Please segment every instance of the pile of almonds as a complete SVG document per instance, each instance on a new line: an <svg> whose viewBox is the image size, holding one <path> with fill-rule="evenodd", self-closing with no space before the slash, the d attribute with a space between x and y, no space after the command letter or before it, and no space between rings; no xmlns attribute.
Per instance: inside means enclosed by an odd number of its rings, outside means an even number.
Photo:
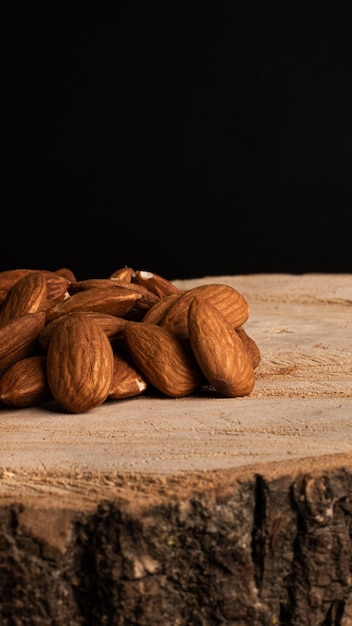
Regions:
<svg viewBox="0 0 352 626"><path fill-rule="evenodd" d="M15 269L0 272L0 402L3 406L24 407L39 406L55 400L62 411L73 413L84 413L107 401L133 397L141 394L148 388L167 396L176 398L192 394L203 387L210 387L227 398L250 395L255 383L254 371L260 361L260 349L243 327L249 316L248 303L241 293L229 285L216 283L206 284L182 291L163 276L150 272L123 266L106 278L77 280L74 272L67 268L55 270Z"/></svg>

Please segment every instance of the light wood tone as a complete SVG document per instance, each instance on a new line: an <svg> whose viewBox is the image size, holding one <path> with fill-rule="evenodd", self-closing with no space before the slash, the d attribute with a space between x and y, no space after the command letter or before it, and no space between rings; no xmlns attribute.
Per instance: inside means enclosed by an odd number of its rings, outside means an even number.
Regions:
<svg viewBox="0 0 352 626"><path fill-rule="evenodd" d="M259 275L244 276L223 276L174 282L185 290L202 283L221 282L232 285L246 297L250 306L250 316L244 327L260 347L262 358L256 372L256 385L249 397L230 399L209 395L175 399L143 396L105 403L87 414L69 415L43 409L2 410L0 414L1 476L0 501L53 495L67 503L70 499L94 502L110 490L126 488L143 476L145 485L156 485L171 477L174 485L192 484L200 474L204 481L204 472L224 472L255 471L258 465L274 472L307 467L315 463L352 463L352 274Z"/></svg>

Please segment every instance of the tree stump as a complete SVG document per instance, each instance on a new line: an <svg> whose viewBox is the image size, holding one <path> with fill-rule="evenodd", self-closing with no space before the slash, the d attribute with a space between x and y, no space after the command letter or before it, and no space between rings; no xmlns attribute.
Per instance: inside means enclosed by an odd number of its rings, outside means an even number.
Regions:
<svg viewBox="0 0 352 626"><path fill-rule="evenodd" d="M260 347L262 358L256 372L256 386L248 398L223 398L211 393L176 399L144 395L122 401L106 402L88 414L66 415L47 405L36 409L0 410L0 626L351 626L352 615L352 275L307 274L299 276L280 274L276 275L223 276L174 282L185 289L204 283L217 282L231 284L247 298L251 312L245 328Z"/></svg>

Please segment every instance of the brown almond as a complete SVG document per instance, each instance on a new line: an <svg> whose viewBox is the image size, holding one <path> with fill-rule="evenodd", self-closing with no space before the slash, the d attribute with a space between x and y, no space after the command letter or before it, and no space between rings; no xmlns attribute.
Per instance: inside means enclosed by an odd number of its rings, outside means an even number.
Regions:
<svg viewBox="0 0 352 626"><path fill-rule="evenodd" d="M228 397L235 397L248 395L253 390L255 381L252 363L244 346L239 336L225 317L213 304L198 295L192 298L188 311L189 340L193 353L206 380L221 394Z"/></svg>
<svg viewBox="0 0 352 626"><path fill-rule="evenodd" d="M155 294L142 285L131 283L131 288L136 290L142 296L135 303L125 316L127 320L138 321L142 321L145 315L150 309L151 307L160 302L160 298Z"/></svg>
<svg viewBox="0 0 352 626"><path fill-rule="evenodd" d="M0 272L0 302L2 302L6 296L8 292L16 282L29 273L34 270L23 268L6 270Z"/></svg>
<svg viewBox="0 0 352 626"><path fill-rule="evenodd" d="M162 276L148 271L138 270L133 273L131 280L132 282L146 287L150 291L158 296L158 297L163 298L173 293L178 293L179 289L170 281Z"/></svg>
<svg viewBox="0 0 352 626"><path fill-rule="evenodd" d="M0 308L0 324L2 325L7 323L13 319L27 313L34 313L41 310L45 310L47 299L47 284L44 275L40 272L30 272L24 276L14 284L8 292Z"/></svg>
<svg viewBox="0 0 352 626"><path fill-rule="evenodd" d="M120 287L115 286L110 288L95 287L78 292L70 296L63 301L52 307L47 310L47 323L55 318L70 312L91 311L106 313L120 317L124 316L142 296L138 292Z"/></svg>
<svg viewBox="0 0 352 626"><path fill-rule="evenodd" d="M245 329L242 326L238 328L237 327L236 331L243 343L249 355L252 362L252 365L254 369L258 366L261 360L261 353L259 347L254 339L249 335Z"/></svg>
<svg viewBox="0 0 352 626"><path fill-rule="evenodd" d="M62 267L55 270L54 271L55 274L57 274L62 277L68 282L68 286L72 283L77 281L77 278L74 272L74 271L69 268L65 267Z"/></svg>
<svg viewBox="0 0 352 626"><path fill-rule="evenodd" d="M15 363L0 376L0 400L4 405L22 408L29 407L39 406L53 399L47 383L46 370L46 357L42 355L37 355L21 359Z"/></svg>
<svg viewBox="0 0 352 626"><path fill-rule="evenodd" d="M68 297L68 290L71 280L66 276L62 275L57 271L41 270L46 280L47 286L47 303L46 307L47 309L64 300Z"/></svg>
<svg viewBox="0 0 352 626"><path fill-rule="evenodd" d="M143 318L143 322L147 323L160 324L166 314L172 303L174 303L180 294L178 293L173 293L161 299L150 308L145 314Z"/></svg>
<svg viewBox="0 0 352 626"><path fill-rule="evenodd" d="M126 267L119 268L112 273L110 274L109 278L113 278L120 279L124 281L131 282L131 279L133 274L135 270L131 267L125 266Z"/></svg>
<svg viewBox="0 0 352 626"><path fill-rule="evenodd" d="M74 294L87 289L99 287L100 288L104 288L118 287L128 289L141 294L141 296L133 305L126 315L126 318L136 321L141 320L145 314L152 306L160 301L160 298L150 291L144 286L138 284L134 284L116 278L98 279L86 279L72 284L70 288L70 293Z"/></svg>
<svg viewBox="0 0 352 626"><path fill-rule="evenodd" d="M0 373L2 373L20 359L33 355L38 348L38 337L45 324L45 311L38 311L35 313L28 313L12 320L6 324L0 327Z"/></svg>
<svg viewBox="0 0 352 626"><path fill-rule="evenodd" d="M128 289L150 298L150 303L153 304L161 300L160 298L148 290L145 286L129 282L115 278L91 278L73 282L69 290L71 295L80 291L93 288L107 288L118 287Z"/></svg>
<svg viewBox="0 0 352 626"><path fill-rule="evenodd" d="M49 387L54 398L62 408L71 413L81 413L86 412L96 407L105 401L111 389L114 369L113 349L105 333L90 317L77 314L64 316L52 333L47 352L47 378Z"/></svg>
<svg viewBox="0 0 352 626"><path fill-rule="evenodd" d="M187 315L189 306L194 297L199 295L204 299L208 301L221 312L233 328L239 327L248 319L249 313L249 306L243 295L230 285L219 283L209 283L211 284L201 285L182 293L178 299L172 304L161 322L162 326L184 339L188 338L188 320Z"/></svg>
<svg viewBox="0 0 352 626"><path fill-rule="evenodd" d="M120 399L132 397L139 395L145 391L147 387L147 382L146 380L134 365L129 354L115 353L114 354L114 373L111 388L109 395L109 399Z"/></svg>
<svg viewBox="0 0 352 626"><path fill-rule="evenodd" d="M69 288L70 296L78 292L93 288L110 288L114 286L118 286L127 288L131 288L131 283L119 280L115 280L108 278L90 278L72 282Z"/></svg>
<svg viewBox="0 0 352 626"><path fill-rule="evenodd" d="M64 299L67 293L67 288L70 282L67 278L49 270L20 268L19 269L7 270L0 273L0 303L4 300L8 292L16 282L25 276L33 272L41 272L45 277L47 284L47 298L48 302L47 307Z"/></svg>
<svg viewBox="0 0 352 626"><path fill-rule="evenodd" d="M124 331L126 320L122 318L109 314L91 311L83 311L78 313L92 318L102 329L106 334L110 341L119 342L124 343ZM57 324L59 323L63 316L55 318L46 324L45 328L40 333L38 338L40 346L45 352L47 350L52 333ZM78 312L71 312L64 315L74 315Z"/></svg>
<svg viewBox="0 0 352 626"><path fill-rule="evenodd" d="M171 397L179 397L191 394L198 388L201 378L201 374L193 355L186 344L176 338L173 334L157 325L140 322L127 321L125 329L126 343L129 352L136 367L151 385L164 394Z"/></svg>

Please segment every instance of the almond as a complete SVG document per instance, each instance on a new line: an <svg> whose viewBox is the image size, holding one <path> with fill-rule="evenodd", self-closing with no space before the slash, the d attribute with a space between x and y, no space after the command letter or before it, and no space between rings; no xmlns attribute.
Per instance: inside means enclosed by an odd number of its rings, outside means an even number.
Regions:
<svg viewBox="0 0 352 626"><path fill-rule="evenodd" d="M238 327L236 331L243 343L245 347L252 362L252 365L254 369L259 365L261 359L261 355L260 350L256 342L252 337L248 335L247 331L242 327Z"/></svg>
<svg viewBox="0 0 352 626"><path fill-rule="evenodd" d="M136 367L151 385L164 394L171 397L179 397L191 394L198 388L201 378L201 374L193 355L186 344L178 339L170 332L157 325L140 322L127 321L125 329L126 342L128 350Z"/></svg>
<svg viewBox="0 0 352 626"><path fill-rule="evenodd" d="M201 285L180 294L178 299L172 304L161 322L161 326L184 339L188 338L188 319L187 315L189 306L194 297L199 295L204 299L208 301L220 311L232 327L236 328L244 324L249 315L249 306L243 295L230 285L219 283L211 283L209 284Z"/></svg>
<svg viewBox="0 0 352 626"><path fill-rule="evenodd" d="M111 274L110 274L109 278L114 278L123 280L131 283L131 279L134 272L134 269L130 267L126 266L125 267L119 268L116 270Z"/></svg>
<svg viewBox="0 0 352 626"><path fill-rule="evenodd" d="M255 381L252 363L244 346L239 336L225 317L214 305L197 294L192 300L189 306L188 313L189 339L193 353L206 380L221 394L228 397L235 397L247 395L253 390Z"/></svg>
<svg viewBox="0 0 352 626"><path fill-rule="evenodd" d="M0 400L4 405L22 408L27 407L39 406L53 399L47 383L46 370L46 357L42 355L37 355L21 359L15 363L0 376Z"/></svg>
<svg viewBox="0 0 352 626"><path fill-rule="evenodd" d="M124 343L124 328L126 323L126 319L115 316L109 314L91 311L83 311L79 314L92 318L102 329L106 334L110 341L119 342ZM61 321L63 316L61 316L49 321L40 333L38 337L40 346L45 352L47 350L52 333L57 324ZM64 315L74 315L77 313L73 312Z"/></svg>
<svg viewBox="0 0 352 626"><path fill-rule="evenodd" d="M105 333L90 317L76 313L62 318L53 331L47 351L47 378L49 387L54 398L62 408L71 413L81 413L86 412L96 407L105 401L111 389L114 367L113 349Z"/></svg>
<svg viewBox="0 0 352 626"><path fill-rule="evenodd" d="M172 303L179 297L179 293L175 293L167 296L161 299L151 307L146 312L143 318L143 322L148 323L160 324L166 314Z"/></svg>
<svg viewBox="0 0 352 626"><path fill-rule="evenodd" d="M20 268L18 269L5 270L0 272L0 302L4 300L8 292L14 284L24 276L31 272L31 269L26 269Z"/></svg>
<svg viewBox="0 0 352 626"><path fill-rule="evenodd" d="M116 280L108 278L90 278L72 282L69 288L70 296L78 292L93 288L110 288L114 286L118 286L127 288L131 288L131 283L120 280Z"/></svg>
<svg viewBox="0 0 352 626"><path fill-rule="evenodd" d="M75 273L69 268L66 267L62 267L55 270L54 271L55 274L57 274L67 280L69 285L77 280Z"/></svg>
<svg viewBox="0 0 352 626"><path fill-rule="evenodd" d="M71 283L71 279L66 276L62 275L57 271L41 270L46 280L47 286L47 304L46 308L49 308L54 305L64 300L68 297L68 288Z"/></svg>
<svg viewBox="0 0 352 626"><path fill-rule="evenodd" d="M38 337L45 324L45 311L39 311L35 313L28 313L12 320L6 324L0 327L0 374L12 366L16 361L33 355L38 347Z"/></svg>
<svg viewBox="0 0 352 626"><path fill-rule="evenodd" d="M109 279L88 279L72 283L69 293L74 294L87 289L99 287L100 288L104 288L118 287L128 289L141 294L141 296L126 314L126 317L135 321L141 320L145 314L152 306L160 301L160 298L150 291L144 286L114 278Z"/></svg>
<svg viewBox="0 0 352 626"><path fill-rule="evenodd" d="M147 382L134 365L129 354L115 353L114 354L114 373L111 387L109 395L109 399L120 399L132 397L139 395L147 389Z"/></svg>
<svg viewBox="0 0 352 626"><path fill-rule="evenodd" d="M132 308L125 315L126 319L134 321L142 321L146 313L149 311L151 307L160 302L160 299L157 295L150 291L145 287L141 285L131 283L131 288L137 290L141 295L140 299L136 300L136 301Z"/></svg>
<svg viewBox="0 0 352 626"><path fill-rule="evenodd" d="M55 318L70 312L91 311L106 313L120 317L124 316L142 296L136 291L115 286L110 288L100 287L95 287L78 292L67 298L63 301L52 307L47 310L47 323Z"/></svg>
<svg viewBox="0 0 352 626"><path fill-rule="evenodd" d="M16 282L25 276L33 272L41 272L45 277L47 284L47 290L48 306L57 302L65 298L70 280L56 272L53 272L49 270L33 269L24 269L20 268L20 269L7 270L0 273L0 303L4 300L8 292Z"/></svg>
<svg viewBox="0 0 352 626"><path fill-rule="evenodd" d="M0 307L0 324L2 325L7 323L11 320L27 313L34 313L40 310L45 310L47 299L47 285L46 280L42 272L37 272L33 271L28 273L15 283L10 289Z"/></svg>
<svg viewBox="0 0 352 626"><path fill-rule="evenodd" d="M132 283L135 283L144 286L149 290L161 298L169 295L173 293L178 293L179 289L172 283L167 279L157 274L143 270L139 270L134 272L131 279Z"/></svg>

